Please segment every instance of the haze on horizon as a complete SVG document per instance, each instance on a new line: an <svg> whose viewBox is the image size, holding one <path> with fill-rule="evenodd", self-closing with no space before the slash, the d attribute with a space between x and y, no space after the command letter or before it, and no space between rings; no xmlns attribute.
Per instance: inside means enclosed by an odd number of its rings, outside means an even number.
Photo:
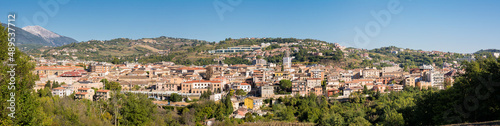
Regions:
<svg viewBox="0 0 500 126"><path fill-rule="evenodd" d="M423 0L383 0L377 1L363 0L343 1L339 0L325 1L315 1L295 0L291 1L279 0L268 1L264 0L235 0L231 2L224 0L205 0L182 1L178 0L160 1L136 1L128 0L120 1L116 0L102 1L95 0L79 1L48 0L49 5L43 3L47 1L26 2L26 0L18 1L3 1L0 10L4 16L0 18L0 22L6 23L8 13L17 13L16 25L21 28L30 25L39 25L58 34L74 38L79 41L96 40L108 40L116 38L130 38L134 39L163 36L205 40L217 42L226 38L264 37L307 38L322 40L329 42L336 42L349 47L373 49L388 46L393 46L414 49L446 51L464 53L470 53L483 49L500 49L500 12L500 1L490 0L475 1L471 0L445 0L441 1ZM365 26L369 26L368 31Z"/></svg>

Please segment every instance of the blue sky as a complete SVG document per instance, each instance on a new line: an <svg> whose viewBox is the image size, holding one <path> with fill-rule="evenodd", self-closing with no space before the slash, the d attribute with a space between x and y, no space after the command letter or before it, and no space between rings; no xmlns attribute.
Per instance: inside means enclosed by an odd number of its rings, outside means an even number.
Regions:
<svg viewBox="0 0 500 126"><path fill-rule="evenodd" d="M134 39L164 36L197 39L217 42L226 38L261 37L286 37L319 39L329 42L336 42L346 46L371 49L390 45L406 48L470 53L478 50L491 48L500 49L500 1L496 0L357 0L243 0L182 0L145 0L141 1L123 0L58 0L11 0L1 1L0 10L1 22L6 22L8 13L13 12L17 14L16 21L17 26L38 25L62 35L72 37L79 41L95 40L107 40L115 38L130 38ZM399 2L400 13L389 13L391 20L385 20L387 25L383 26L371 13L372 11L377 13L386 12L394 2ZM44 5L38 2L56 2L58 10L53 12L44 10ZM372 34L365 39L358 39L360 34L356 32L355 27L367 35L366 26L373 26L368 29ZM222 13L217 13L214 3L220 5L233 10ZM52 11L55 6L49 6Z"/></svg>

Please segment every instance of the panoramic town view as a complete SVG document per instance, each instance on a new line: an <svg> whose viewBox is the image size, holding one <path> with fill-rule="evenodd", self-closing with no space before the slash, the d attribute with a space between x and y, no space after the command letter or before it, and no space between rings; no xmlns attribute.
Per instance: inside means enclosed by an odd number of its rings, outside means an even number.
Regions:
<svg viewBox="0 0 500 126"><path fill-rule="evenodd" d="M346 125L359 126L382 125L394 126L411 125L500 125L500 12L500 2L492 0L444 0L440 1L424 0L348 0L307 1L301 0L240 0L142 1L90 0L86 1L52 0L14 1L1 1L0 8L0 101L0 125L87 126L135 125L148 126L208 125L283 126L331 126Z"/></svg>

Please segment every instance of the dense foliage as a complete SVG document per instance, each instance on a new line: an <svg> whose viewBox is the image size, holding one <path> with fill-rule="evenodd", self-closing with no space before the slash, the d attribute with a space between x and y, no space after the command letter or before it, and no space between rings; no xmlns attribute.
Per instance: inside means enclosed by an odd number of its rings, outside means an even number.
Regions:
<svg viewBox="0 0 500 126"><path fill-rule="evenodd" d="M424 125L445 124L463 122L472 122L494 120L500 119L500 92L498 92L500 89L500 61L491 57L485 58L480 58L476 61L463 63L466 73L457 78L452 88L438 92L428 94L422 97L417 99L417 106L415 110L415 115L410 117L413 117L412 123Z"/></svg>
<svg viewBox="0 0 500 126"><path fill-rule="evenodd" d="M18 125L34 125L42 122L38 118L37 112L41 111L36 107L40 104L35 100L36 96L32 93L35 91L31 88L35 86L35 81L39 78L32 73L35 63L29 61L31 58L24 54L16 47L9 49L8 34L7 29L0 25L0 95L0 124L9 125L17 124ZM11 67L6 64L17 64ZM9 53L9 50L14 51ZM15 48L15 51L11 50Z"/></svg>
<svg viewBox="0 0 500 126"><path fill-rule="evenodd" d="M225 64L245 64L249 65L253 63L252 62L246 59L239 57L233 57L229 58L226 58L224 61Z"/></svg>

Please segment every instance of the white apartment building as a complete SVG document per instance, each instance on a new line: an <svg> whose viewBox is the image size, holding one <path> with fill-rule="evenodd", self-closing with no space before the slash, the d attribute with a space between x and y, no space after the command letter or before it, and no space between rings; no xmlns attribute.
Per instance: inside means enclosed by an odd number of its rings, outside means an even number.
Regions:
<svg viewBox="0 0 500 126"><path fill-rule="evenodd" d="M60 87L56 88L53 88L52 90L52 94L53 96L57 96L62 97L71 95L73 92L73 90L64 88L65 87Z"/></svg>
<svg viewBox="0 0 500 126"><path fill-rule="evenodd" d="M233 90L237 90L241 89L246 92L250 92L251 90L251 85L247 83L236 83L238 84L233 84L232 88Z"/></svg>

